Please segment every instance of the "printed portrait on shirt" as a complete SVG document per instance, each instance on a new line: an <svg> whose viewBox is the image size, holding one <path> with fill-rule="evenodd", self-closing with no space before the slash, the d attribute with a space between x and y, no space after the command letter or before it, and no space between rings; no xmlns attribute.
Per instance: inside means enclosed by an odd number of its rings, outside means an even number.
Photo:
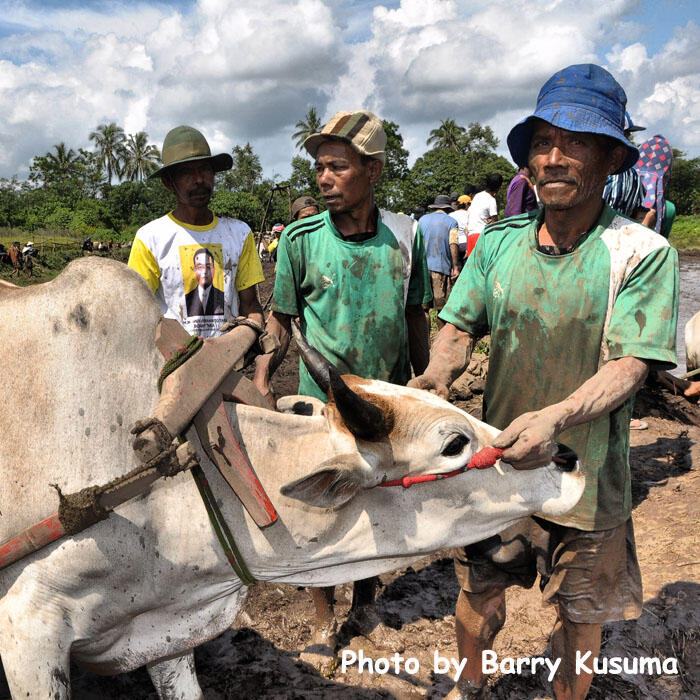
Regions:
<svg viewBox="0 0 700 700"><path fill-rule="evenodd" d="M180 254L184 285L187 317L220 316L224 315L223 268L223 256L221 244L207 244L206 246L194 245L180 246Z"/></svg>

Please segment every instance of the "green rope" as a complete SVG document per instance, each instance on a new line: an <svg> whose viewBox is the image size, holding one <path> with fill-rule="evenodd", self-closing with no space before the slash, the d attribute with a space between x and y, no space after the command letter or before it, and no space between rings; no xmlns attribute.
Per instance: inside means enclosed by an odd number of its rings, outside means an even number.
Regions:
<svg viewBox="0 0 700 700"><path fill-rule="evenodd" d="M246 565L224 518L216 503L205 474L198 464L191 471L215 532L228 561L237 575L245 585L250 586L256 582Z"/></svg>
<svg viewBox="0 0 700 700"><path fill-rule="evenodd" d="M226 557L234 571L244 584L250 586L256 582L246 565L235 542L234 538L217 504L201 466L198 464L190 469L198 489L213 528ZM158 383L158 391L161 392L163 383L166 378L200 349L203 344L203 338L192 335L184 347L178 349L166 363L161 371Z"/></svg>
<svg viewBox="0 0 700 700"><path fill-rule="evenodd" d="M179 348L165 364L160 374L158 381L158 391L161 392L163 383L168 376L185 362L201 348L203 344L203 338L196 335L192 335L184 347Z"/></svg>

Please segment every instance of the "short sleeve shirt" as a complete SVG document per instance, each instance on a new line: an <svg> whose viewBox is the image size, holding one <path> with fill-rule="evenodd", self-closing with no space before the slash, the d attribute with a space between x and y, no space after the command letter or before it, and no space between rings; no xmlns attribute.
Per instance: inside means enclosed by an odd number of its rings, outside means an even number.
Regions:
<svg viewBox="0 0 700 700"><path fill-rule="evenodd" d="M456 220L442 211L435 211L421 217L418 223L424 240L428 269L429 271L449 275L452 268L452 260L449 246L450 242L450 233L458 230L458 224Z"/></svg>
<svg viewBox="0 0 700 700"><path fill-rule="evenodd" d="M138 230L131 251L128 264L144 278L154 293L164 315L177 320L188 332L204 337L215 336L224 322L239 313L239 301L238 292L264 280L261 263L255 248L254 236L247 224L235 219L214 217L211 223L205 226L196 226L179 221L170 213L147 224ZM210 284L199 286L195 262L195 255L200 266L204 262L210 265ZM209 254L197 255L205 249ZM206 306L202 306L202 299L206 300Z"/></svg>
<svg viewBox="0 0 700 700"><path fill-rule="evenodd" d="M482 232L487 223L488 219L497 216L497 203L495 198L486 191L476 193L473 198L468 210L467 231L470 235Z"/></svg>
<svg viewBox="0 0 700 700"><path fill-rule="evenodd" d="M476 337L491 332L490 362L484 398L484 420L502 430L519 415L559 402L575 391L607 361L631 355L648 361L657 368L674 367L678 293L678 254L662 237L605 206L595 227L571 253L555 257L537 250L536 235L542 211L521 215L490 226L480 238L440 317ZM630 398L611 413L563 432L557 439L577 452L586 472L586 489L577 507L554 522L584 530L610 529L626 521L632 509L629 464L629 427L634 397Z"/></svg>
<svg viewBox="0 0 700 700"><path fill-rule="evenodd" d="M361 243L345 240L333 224L327 211L288 226L280 238L277 268L272 309L283 314L299 316L302 330L313 345L342 372L404 385L411 377L405 306L426 303L432 298L422 237L408 217L380 211L377 234ZM299 392L326 400L325 395L309 375L301 361ZM403 229L405 235L399 235L398 227Z"/></svg>

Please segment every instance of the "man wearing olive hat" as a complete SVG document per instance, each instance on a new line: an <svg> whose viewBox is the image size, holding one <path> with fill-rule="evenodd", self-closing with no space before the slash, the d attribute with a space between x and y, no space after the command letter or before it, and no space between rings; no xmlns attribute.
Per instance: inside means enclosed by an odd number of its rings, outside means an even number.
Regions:
<svg viewBox="0 0 700 700"><path fill-rule="evenodd" d="M176 198L178 204L173 211L145 225L137 231L128 264L144 278L153 291L165 317L176 319L189 333L204 337L217 336L222 324L231 317L244 316L262 324L262 311L255 286L264 279L252 232L247 224L235 219L216 216L209 208L215 173L232 168L232 157L226 153L212 155L205 137L197 130L188 126L178 126L167 133L162 150L162 167L149 177L159 177Z"/></svg>
<svg viewBox="0 0 700 700"><path fill-rule="evenodd" d="M556 606L557 618L550 640L552 660L562 659L553 681L556 698L585 698L593 675L576 667L576 654L598 656L603 622L639 617L643 599L632 526L629 457L629 425L635 394L651 368L674 367L678 274L677 253L660 235L614 212L601 198L607 176L633 166L638 151L623 135L626 95L613 76L599 66L588 64L567 67L548 80L540 91L535 112L512 129L507 140L515 164L531 168L543 208L492 224L484 230L440 316L446 323L434 343L428 369L410 384L446 396L448 386L465 369L476 340L491 332L489 371L484 396L484 420L503 430L493 443L504 451L502 460L517 469L531 469L550 461L557 440L577 452L587 481L581 500L571 511L557 518L527 518L491 539L466 547L455 563L461 590L455 614L459 655L470 660L449 699L483 697L486 687L480 660L505 622L505 589L513 583L530 588L539 574L545 601Z"/></svg>

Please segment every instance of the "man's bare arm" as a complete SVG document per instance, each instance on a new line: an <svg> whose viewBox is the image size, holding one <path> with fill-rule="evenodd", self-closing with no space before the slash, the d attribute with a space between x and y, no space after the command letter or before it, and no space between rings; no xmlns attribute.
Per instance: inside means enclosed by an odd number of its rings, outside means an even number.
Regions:
<svg viewBox="0 0 700 700"><path fill-rule="evenodd" d="M452 264L451 277L453 281L458 277L459 273L459 248L458 244L450 243L450 249Z"/></svg>
<svg viewBox="0 0 700 700"><path fill-rule="evenodd" d="M248 318L262 325L263 323L263 314L262 307L259 300L257 290L257 284L239 291L240 309L240 315Z"/></svg>
<svg viewBox="0 0 700 700"><path fill-rule="evenodd" d="M648 364L643 360L633 357L624 357L609 362L564 400L540 410L524 414L513 421L494 441L494 447L506 448L502 459L518 469L527 469L547 464L556 448L555 442L558 434L571 427L591 421L614 410L642 386L649 371Z"/></svg>
<svg viewBox="0 0 700 700"><path fill-rule="evenodd" d="M277 336L280 342L279 347L273 352L258 356L256 362L254 382L260 392L265 396L271 395L270 379L286 355L289 346L291 335L291 316L272 311L269 317L265 329L269 334Z"/></svg>
<svg viewBox="0 0 700 700"><path fill-rule="evenodd" d="M431 391L446 399L448 395L448 390L453 381L466 369L470 359L474 344L474 337L470 334L460 330L450 323L446 323L436 337L430 356L430 360L424 374L416 377L409 382L408 386Z"/></svg>
<svg viewBox="0 0 700 700"><path fill-rule="evenodd" d="M428 364L429 358L429 330L425 313L421 305L407 305L405 312L408 334L409 354L412 368L416 376L422 374L425 370Z"/></svg>

